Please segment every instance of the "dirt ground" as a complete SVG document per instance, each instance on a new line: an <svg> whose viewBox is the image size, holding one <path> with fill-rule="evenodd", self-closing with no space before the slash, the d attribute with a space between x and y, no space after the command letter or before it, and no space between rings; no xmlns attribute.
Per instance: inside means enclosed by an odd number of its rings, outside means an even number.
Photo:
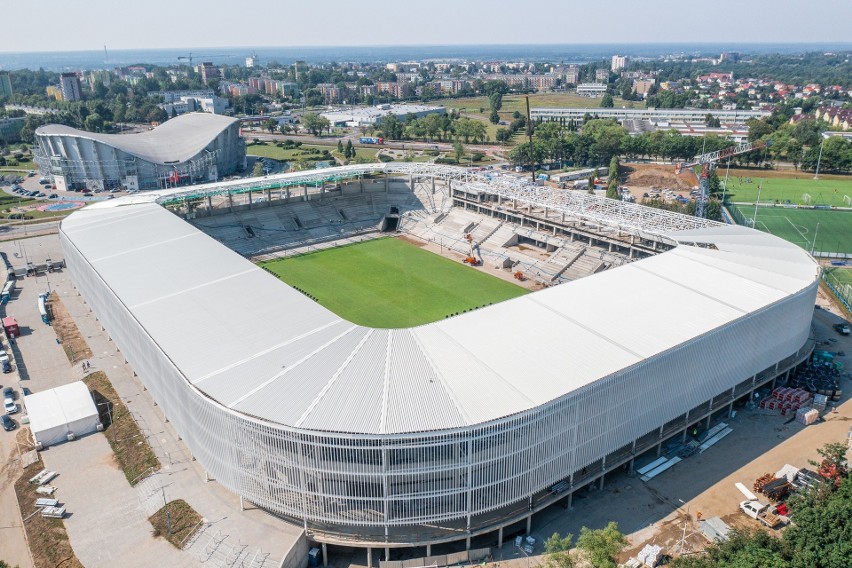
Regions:
<svg viewBox="0 0 852 568"><path fill-rule="evenodd" d="M57 335L70 362L73 364L92 357L92 352L85 340L81 335L62 302L56 294L53 294L49 297L48 304L53 316L52 326Z"/></svg>
<svg viewBox="0 0 852 568"><path fill-rule="evenodd" d="M698 180L694 172L688 171L677 175L673 165L663 164L644 164L630 163L622 165L623 175L623 185L629 188L632 195L640 202L644 193L656 190L670 189L684 196L688 196L690 190L698 185Z"/></svg>

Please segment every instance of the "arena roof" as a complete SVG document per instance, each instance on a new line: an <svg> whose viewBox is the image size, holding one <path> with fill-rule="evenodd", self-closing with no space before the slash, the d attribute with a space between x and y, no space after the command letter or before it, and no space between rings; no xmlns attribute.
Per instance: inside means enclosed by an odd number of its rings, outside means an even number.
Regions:
<svg viewBox="0 0 852 568"><path fill-rule="evenodd" d="M170 120L149 131L130 134L105 134L88 132L62 125L52 124L39 127L36 131L36 135L51 136L70 136L94 140L116 148L150 162L160 164L184 162L197 155L225 129L239 120L234 118L206 113L187 113Z"/></svg>
<svg viewBox="0 0 852 568"><path fill-rule="evenodd" d="M343 320L157 204L184 189L154 192L100 203L70 215L61 225L65 234L179 370L197 389L233 410L284 425L310 430L375 434L421 432L470 426L523 412L745 317L812 285L818 274L818 266L804 250L776 237L749 229L688 218L673 224L670 216L638 205L620 204L614 223L629 219L644 220L632 230L653 233L682 244L670 251L611 270L452 318L410 329L368 329ZM582 209L602 217L609 203L584 193ZM535 201L537 189L518 181L517 196ZM548 204L571 211L571 198L555 198L552 190ZM425 165L386 164L385 171L400 172ZM463 174L472 187L487 187L488 180ZM325 176L343 175L334 168L322 171ZM310 176L311 172L279 176ZM507 181L499 191L508 195ZM220 184L208 188L220 192Z"/></svg>

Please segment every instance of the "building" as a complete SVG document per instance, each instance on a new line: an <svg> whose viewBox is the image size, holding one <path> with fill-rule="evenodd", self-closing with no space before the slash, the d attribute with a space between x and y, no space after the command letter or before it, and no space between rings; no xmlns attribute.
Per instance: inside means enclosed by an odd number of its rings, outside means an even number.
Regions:
<svg viewBox="0 0 852 568"><path fill-rule="evenodd" d="M12 98L13 92L9 72L7 71L0 71L0 99L7 98Z"/></svg>
<svg viewBox="0 0 852 568"><path fill-rule="evenodd" d="M681 440L690 427L729 417L734 402L743 402L808 359L814 347L809 337L821 269L805 250L770 234L575 192L565 197L519 180L494 180L451 166L393 162L328 168L153 193L92 204L64 219L58 233L73 283L203 469L220 484L256 505L298 525L313 542L384 548L455 542L470 549L472 538L502 543L505 530L531 531L532 515L558 502L570 508L573 491L603 486L610 473L656 453L670 440ZM342 192L387 191L390 175L397 189L406 183L452 191L452 200L501 212L542 211L527 223L544 231L601 229L584 237L627 236L620 246L652 248L658 253L579 280L411 329L372 329L350 323L284 283L163 206L242 198L243 207L269 207L268 193L295 187L294 202L308 200L307 187L347 183ZM623 292L639 289L655 291L647 295Z"/></svg>
<svg viewBox="0 0 852 568"><path fill-rule="evenodd" d="M55 444L66 442L103 429L93 397L86 384L81 381L77 381L59 387L23 396L30 422L30 426L37 449L42 449Z"/></svg>
<svg viewBox="0 0 852 568"><path fill-rule="evenodd" d="M610 71L604 68L600 69L596 69L595 74L595 81L599 82L608 83L609 78Z"/></svg>
<svg viewBox="0 0 852 568"><path fill-rule="evenodd" d="M655 84L655 79L637 79L633 81L633 90L639 95L645 97L651 90Z"/></svg>
<svg viewBox="0 0 852 568"><path fill-rule="evenodd" d="M216 79L220 78L220 72L218 67L214 66L212 62L203 62L199 67L200 75L201 73L202 80L205 84L212 79Z"/></svg>
<svg viewBox="0 0 852 568"><path fill-rule="evenodd" d="M576 91L578 95L582 96L595 98L602 97L606 92L608 86L604 83L582 83L577 86Z"/></svg>
<svg viewBox="0 0 852 568"><path fill-rule="evenodd" d="M431 114L446 114L445 107L403 104L383 104L371 107L355 107L330 111L320 113L334 126L379 126L388 115L392 114L404 120L406 116L412 115L418 118Z"/></svg>
<svg viewBox="0 0 852 568"><path fill-rule="evenodd" d="M21 141L20 134L25 122L25 117L16 117L12 118L4 117L0 117L0 145Z"/></svg>
<svg viewBox="0 0 852 568"><path fill-rule="evenodd" d="M62 95L62 99L66 101L77 101L82 99L82 90L79 76L75 73L62 73L60 76L60 90Z"/></svg>
<svg viewBox="0 0 852 568"><path fill-rule="evenodd" d="M704 124L708 113L724 123L744 124L747 119L768 117L772 112L765 110L739 110L735 109L727 110L699 109L649 109L593 108L532 108L530 118L534 121L558 121L566 123L572 121L576 124L581 124L585 115L589 114L596 118L610 118L620 121L629 120L649 120L656 123L666 121Z"/></svg>
<svg viewBox="0 0 852 568"><path fill-rule="evenodd" d="M259 56L255 53L245 58L245 68L253 68L259 65Z"/></svg>
<svg viewBox="0 0 852 568"><path fill-rule="evenodd" d="M36 163L43 174L51 176L59 189L87 188L92 190L125 187L132 190L162 188L211 181L230 175L244 168L245 145L240 133L238 119L203 113L189 113L170 120L150 131L131 134L97 134L59 125L46 125L37 129L33 149Z"/></svg>
<svg viewBox="0 0 852 568"><path fill-rule="evenodd" d="M629 63L629 59L627 56L617 55L613 55L611 62L611 72L617 72L625 68Z"/></svg>

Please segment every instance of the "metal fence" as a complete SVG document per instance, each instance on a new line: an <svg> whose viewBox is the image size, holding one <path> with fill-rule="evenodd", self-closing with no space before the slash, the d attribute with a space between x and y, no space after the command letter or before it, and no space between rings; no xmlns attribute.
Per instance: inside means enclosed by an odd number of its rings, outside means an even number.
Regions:
<svg viewBox="0 0 852 568"><path fill-rule="evenodd" d="M828 269L823 271L822 278L825 283L837 298L844 304L847 309L852 310L852 283L845 282L838 277L837 271L839 270L852 273L852 269L844 269Z"/></svg>

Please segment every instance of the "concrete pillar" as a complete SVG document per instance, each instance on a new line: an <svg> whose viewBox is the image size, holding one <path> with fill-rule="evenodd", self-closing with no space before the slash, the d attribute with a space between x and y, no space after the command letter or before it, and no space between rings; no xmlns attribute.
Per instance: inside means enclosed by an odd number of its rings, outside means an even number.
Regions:
<svg viewBox="0 0 852 568"><path fill-rule="evenodd" d="M390 557L389 559L390 553L390 549L391 548L387 547L385 549L385 562L390 561Z"/></svg>
<svg viewBox="0 0 852 568"><path fill-rule="evenodd" d="M308 201L308 188L306 184L304 187L303 185L303 199L304 201Z"/></svg>
<svg viewBox="0 0 852 568"><path fill-rule="evenodd" d="M387 193L389 190L389 174L387 173L385 173L385 192Z"/></svg>
<svg viewBox="0 0 852 568"><path fill-rule="evenodd" d="M712 416L712 412L711 414L707 416L705 429L709 429L710 427L711 420Z"/></svg>
<svg viewBox="0 0 852 568"><path fill-rule="evenodd" d="M271 206L271 200L272 202L271 193L271 188L269 188L265 191L267 191L266 195L267 201L266 207L267 205L267 207Z"/></svg>
<svg viewBox="0 0 852 568"><path fill-rule="evenodd" d="M229 211L232 212L233 212L233 200L232 195L229 190L227 197L228 195Z"/></svg>
<svg viewBox="0 0 852 568"><path fill-rule="evenodd" d="M532 515L529 515L526 520L526 531L528 535L531 533L532 521Z"/></svg>
<svg viewBox="0 0 852 568"><path fill-rule="evenodd" d="M431 544L427 544L426 547L426 556L428 557L432 555L431 550Z"/></svg>
<svg viewBox="0 0 852 568"><path fill-rule="evenodd" d="M568 494L566 501L566 508L570 509L572 507L573 497L573 492Z"/></svg>
<svg viewBox="0 0 852 568"><path fill-rule="evenodd" d="M611 243L609 243L609 249L608 247L609 252L612 252L613 248L613 244Z"/></svg>
<svg viewBox="0 0 852 568"><path fill-rule="evenodd" d="M502 546L503 542L504 531L504 527L501 526L498 530L498 540L497 544L498 548Z"/></svg>
<svg viewBox="0 0 852 568"><path fill-rule="evenodd" d="M372 549L371 547L367 547L367 568L372 568Z"/></svg>
<svg viewBox="0 0 852 568"><path fill-rule="evenodd" d="M605 475L602 475L599 480L599 490L601 491L604 489Z"/></svg>
<svg viewBox="0 0 852 568"><path fill-rule="evenodd" d="M662 448L662 444L660 443L657 444L656 453L656 457L660 457L662 452L661 453Z"/></svg>
<svg viewBox="0 0 852 568"><path fill-rule="evenodd" d="M728 408L728 414L727 414L729 418L731 417L733 410L733 402L730 402Z"/></svg>
<svg viewBox="0 0 852 568"><path fill-rule="evenodd" d="M686 441L687 435L687 431L685 428L682 434L682 443L685 443Z"/></svg>
<svg viewBox="0 0 852 568"><path fill-rule="evenodd" d="M466 551L469 551L471 547L471 538L469 535L466 539Z"/></svg>
<svg viewBox="0 0 852 568"><path fill-rule="evenodd" d="M634 470L635 460L635 458L631 458L631 459L628 463L628 468L627 470L629 474L632 474Z"/></svg>
<svg viewBox="0 0 852 568"><path fill-rule="evenodd" d="M240 498L240 510L243 511L245 510L244 501L243 497L241 495Z"/></svg>
<svg viewBox="0 0 852 568"><path fill-rule="evenodd" d="M253 203L252 196L253 192L249 190L248 195L248 200L249 208L251 211Z"/></svg>
<svg viewBox="0 0 852 568"><path fill-rule="evenodd" d="M208 210L208 216L212 217L213 215L212 198L209 194L206 198L207 202Z"/></svg>
<svg viewBox="0 0 852 568"><path fill-rule="evenodd" d="M359 176L358 180L359 182L360 193L364 193L364 187L363 180L363 176Z"/></svg>
<svg viewBox="0 0 852 568"><path fill-rule="evenodd" d="M327 546L326 542L321 544L322 550L323 562L323 566L328 566L328 555Z"/></svg>

